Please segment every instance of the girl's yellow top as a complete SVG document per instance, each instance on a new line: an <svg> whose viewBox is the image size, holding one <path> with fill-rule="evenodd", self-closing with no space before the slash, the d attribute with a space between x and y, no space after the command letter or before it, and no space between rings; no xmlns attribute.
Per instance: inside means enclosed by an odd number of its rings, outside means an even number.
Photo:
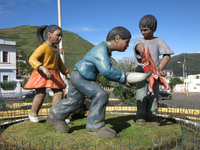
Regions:
<svg viewBox="0 0 200 150"><path fill-rule="evenodd" d="M50 70L60 70L60 72L64 75L68 73L69 72L63 63L61 58L58 52L58 50L55 50L53 49L44 42L44 43L37 48L30 57L29 60L30 65L32 66L34 70L38 70L38 67L42 65L43 66L47 69Z"/></svg>

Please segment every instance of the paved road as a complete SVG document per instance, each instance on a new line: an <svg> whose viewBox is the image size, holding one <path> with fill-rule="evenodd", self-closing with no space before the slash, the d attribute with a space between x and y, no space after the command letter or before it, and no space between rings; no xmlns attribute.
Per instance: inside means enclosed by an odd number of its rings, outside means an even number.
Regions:
<svg viewBox="0 0 200 150"><path fill-rule="evenodd" d="M181 107L195 109L200 109L200 93L196 93L198 92L194 93L189 93L189 95L187 96L183 94L177 93L172 93L172 99L170 100L164 100L160 101L160 103L164 103L170 106L170 105L172 106Z"/></svg>
<svg viewBox="0 0 200 150"><path fill-rule="evenodd" d="M172 99L168 100L162 100L158 102L166 104L170 107L170 106L177 107L181 107L193 109L200 109L200 93L196 93L198 92L194 93L189 93L189 94L187 97L185 94L181 93L172 93ZM114 96L112 92L110 94L111 99L112 98L114 98Z"/></svg>

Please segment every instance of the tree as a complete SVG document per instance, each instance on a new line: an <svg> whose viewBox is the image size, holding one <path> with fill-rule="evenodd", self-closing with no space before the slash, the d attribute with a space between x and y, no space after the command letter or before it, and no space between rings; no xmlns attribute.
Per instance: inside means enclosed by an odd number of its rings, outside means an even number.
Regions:
<svg viewBox="0 0 200 150"><path fill-rule="evenodd" d="M17 76L20 77L22 76L20 75L30 74L33 70L33 69L28 62L28 58L31 56L27 57L26 53L25 53L22 51L19 52L18 51L16 55L17 59L16 63L17 71Z"/></svg>
<svg viewBox="0 0 200 150"><path fill-rule="evenodd" d="M120 98L121 101L125 102L130 101L134 101L135 93L135 86L128 87L122 84L116 83L117 82L112 82L112 85L114 89L113 88L113 93L116 97ZM134 72L134 61L133 57L125 57L121 60L119 60L115 67L120 70L122 70L126 72Z"/></svg>
<svg viewBox="0 0 200 150"><path fill-rule="evenodd" d="M184 83L183 80L182 80L179 78L175 77L175 78L170 79L169 85L171 89L177 84L183 84Z"/></svg>
<svg viewBox="0 0 200 150"><path fill-rule="evenodd" d="M111 85L110 81L103 76L104 75L99 74L97 77L97 81L95 81L103 87L111 87Z"/></svg>
<svg viewBox="0 0 200 150"><path fill-rule="evenodd" d="M99 74L97 78L97 81L95 81L103 87L112 87L112 81L110 81L101 74ZM118 64L116 60L111 57L111 63L114 67L115 66ZM119 68L123 68L123 66L122 66Z"/></svg>
<svg viewBox="0 0 200 150"><path fill-rule="evenodd" d="M16 64L17 70L17 76L26 75L24 74L29 74L33 71L32 67L30 67L29 63L19 62L17 60Z"/></svg>

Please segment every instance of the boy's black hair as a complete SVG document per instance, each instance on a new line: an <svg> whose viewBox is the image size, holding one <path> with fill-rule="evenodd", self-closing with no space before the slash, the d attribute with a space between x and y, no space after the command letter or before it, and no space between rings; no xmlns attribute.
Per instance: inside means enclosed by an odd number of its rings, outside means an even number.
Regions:
<svg viewBox="0 0 200 150"><path fill-rule="evenodd" d="M40 26L37 31L37 35L38 39L41 43L45 43L43 42L45 41L43 36L44 30L45 32L46 36L48 32L52 33L56 30L62 30L59 26L55 25L48 25L50 26L46 25L42 25L44 26Z"/></svg>
<svg viewBox="0 0 200 150"><path fill-rule="evenodd" d="M146 27L154 31L156 31L157 27L157 18L156 20L155 16L151 15L146 15L142 17L139 23L139 27L142 28L146 28Z"/></svg>
<svg viewBox="0 0 200 150"><path fill-rule="evenodd" d="M106 41L109 41L114 40L116 35L119 35L121 39L124 39L122 40L126 39L130 39L131 38L131 34L126 28L119 26L117 27L116 27L110 30L107 36Z"/></svg>

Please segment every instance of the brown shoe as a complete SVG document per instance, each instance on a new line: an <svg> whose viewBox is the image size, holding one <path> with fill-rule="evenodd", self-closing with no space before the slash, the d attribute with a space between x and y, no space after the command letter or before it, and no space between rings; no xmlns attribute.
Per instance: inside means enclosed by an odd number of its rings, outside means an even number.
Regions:
<svg viewBox="0 0 200 150"><path fill-rule="evenodd" d="M146 123L147 122L143 119L137 119L136 121L136 125L145 125Z"/></svg>

